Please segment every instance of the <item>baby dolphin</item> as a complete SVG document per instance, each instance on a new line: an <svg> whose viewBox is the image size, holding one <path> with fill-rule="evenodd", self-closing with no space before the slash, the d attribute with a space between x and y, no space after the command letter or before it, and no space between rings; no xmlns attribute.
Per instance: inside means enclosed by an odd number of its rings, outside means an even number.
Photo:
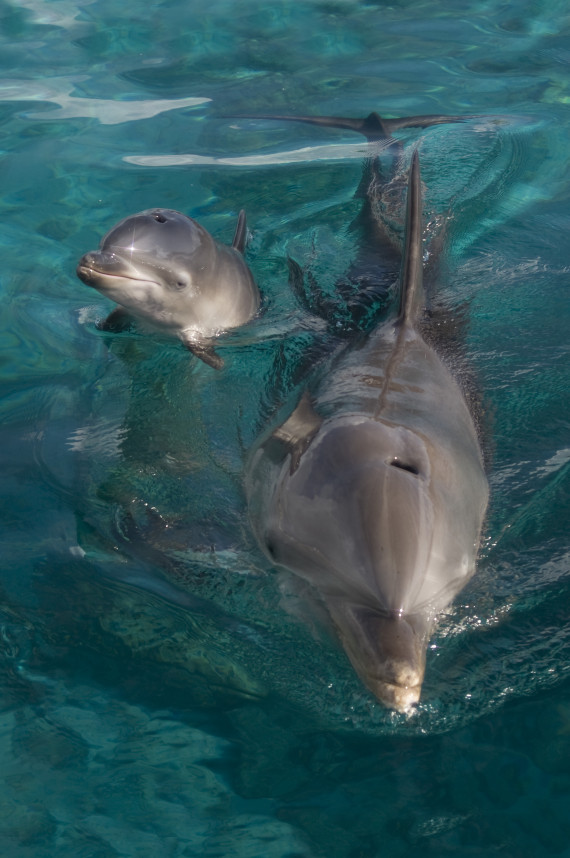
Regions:
<svg viewBox="0 0 570 858"><path fill-rule="evenodd" d="M404 712L419 701L424 674L427 644L436 619L474 573L480 534L488 499L488 487L474 422L458 383L423 333L422 318L425 305L422 263L422 209L419 158L414 153L408 180L405 244L400 280L399 314L375 328L364 341L342 350L308 386L290 417L263 435L252 452L245 481L252 524L260 545L271 560L309 581L326 606L351 663L367 687L387 706Z"/></svg>
<svg viewBox="0 0 570 858"><path fill-rule="evenodd" d="M157 208L144 211L121 220L102 239L99 250L87 253L80 259L77 269L78 278L121 305L103 323L104 329L117 330L129 323L131 317L150 323L152 327L177 336L192 353L214 368L220 369L224 362L214 351L211 341L222 331L243 325L255 315L259 308L260 296L252 275L242 256L246 237L246 214L241 210L232 247L218 243L196 220L174 210Z"/></svg>

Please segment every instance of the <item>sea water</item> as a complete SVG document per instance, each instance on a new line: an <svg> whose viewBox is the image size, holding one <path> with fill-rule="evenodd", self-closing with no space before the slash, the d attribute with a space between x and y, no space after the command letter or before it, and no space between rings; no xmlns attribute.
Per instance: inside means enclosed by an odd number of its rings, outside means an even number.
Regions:
<svg viewBox="0 0 570 858"><path fill-rule="evenodd" d="M570 855L570 600L568 537L570 470L568 329L570 321L569 175L570 17L564 2L348 2L120 2L101 0L6 0L0 6L0 126L2 573L0 580L0 851L7 858L154 856L385 858L412 855ZM291 289L288 258L293 258L319 293L330 297L357 258L357 191L369 147L350 131L240 118L245 114L312 114L363 117L373 110L389 116L435 113L470 115L466 123L402 132L403 170L419 146L428 220L445 225L445 269L438 296L466 321L462 341L480 395L492 495L477 574L441 619L430 643L422 701L412 716L389 713L361 686L312 594L267 564L251 536L241 480L249 448L280 404L298 393L309 364L334 343L334 325L308 312ZM263 312L251 325L218 341L227 367L218 374L192 357L178 343L136 332L112 337L96 328L113 306L75 278L76 260L127 214L160 205L193 215L221 241L231 242L238 211L246 208L250 234L246 255L263 295ZM339 317L339 338L351 339L343 317ZM389 171L391 154L383 151L379 165Z"/></svg>

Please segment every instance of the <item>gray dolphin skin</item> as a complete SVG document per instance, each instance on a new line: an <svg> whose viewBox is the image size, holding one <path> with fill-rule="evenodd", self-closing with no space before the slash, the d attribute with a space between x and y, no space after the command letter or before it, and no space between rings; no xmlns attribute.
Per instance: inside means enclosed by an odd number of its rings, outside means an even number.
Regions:
<svg viewBox="0 0 570 858"><path fill-rule="evenodd" d="M174 210L158 208L138 213L122 220L105 235L98 250L87 253L79 261L77 272L80 279L120 305L103 324L113 331L125 326L131 316L150 324L154 328L178 337L190 351L210 366L219 369L224 364L213 348L212 341L220 332L243 325L257 313L260 303L259 291L242 254L245 245L246 231L245 212L240 212L232 247L220 244L196 221Z"/></svg>
<svg viewBox="0 0 570 858"><path fill-rule="evenodd" d="M437 617L474 574L481 529L488 501L488 486L474 422L457 381L423 334L422 206L419 159L416 151L409 171L404 253L400 279L400 303L397 315L376 327L363 341L344 348L307 387L294 411L280 424L269 429L255 445L247 465L246 486L251 522L260 545L272 562L293 572L310 583L327 608L348 657L365 685L387 706L404 713L419 701L424 674L427 645Z"/></svg>

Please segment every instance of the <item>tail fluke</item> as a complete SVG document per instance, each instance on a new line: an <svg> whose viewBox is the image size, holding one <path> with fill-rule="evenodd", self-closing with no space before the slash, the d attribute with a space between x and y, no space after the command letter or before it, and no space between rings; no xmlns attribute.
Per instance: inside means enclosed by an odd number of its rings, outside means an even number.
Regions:
<svg viewBox="0 0 570 858"><path fill-rule="evenodd" d="M263 114L251 115L243 114L234 118L266 119L288 121L298 121L320 126L340 128L354 131L363 135L371 142L386 140L390 140L394 132L405 128L412 127L426 128L431 126L449 123L458 123L477 118L476 115L455 116L437 115L425 115L388 119L382 117L376 112L372 112L366 118L358 119L344 117L322 116L294 116Z"/></svg>

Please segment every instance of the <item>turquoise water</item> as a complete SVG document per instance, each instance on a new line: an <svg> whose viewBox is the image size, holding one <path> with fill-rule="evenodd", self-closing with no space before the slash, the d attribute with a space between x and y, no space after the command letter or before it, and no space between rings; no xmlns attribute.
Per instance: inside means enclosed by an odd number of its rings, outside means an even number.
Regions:
<svg viewBox="0 0 570 858"><path fill-rule="evenodd" d="M15 0L0 4L0 147L2 564L0 584L0 852L8 858L143 856L391 858L410 855L570 856L570 663L568 334L570 319L569 189L570 15L562 2L320 2L116 4L100 0ZM388 713L361 686L315 605L288 579L268 567L249 534L241 478L245 453L282 397L295 390L308 359L333 336L301 309L289 288L287 256L295 258L328 294L353 263L357 238L351 229L366 143L349 131L232 118L243 113L366 115L372 110L394 116L424 113L477 114L469 123L403 133L405 154L419 144L429 217L448 218L447 271L439 290L449 308L469 308L465 345L482 393L488 437L492 498L477 575L442 619L430 646L422 703L413 717ZM251 236L246 256L264 295L263 316L219 345L227 368L217 375L174 343L135 333L110 338L95 327L112 306L75 277L76 262L122 216L157 205L178 209L198 218L219 240L231 241L238 210L246 208Z"/></svg>

